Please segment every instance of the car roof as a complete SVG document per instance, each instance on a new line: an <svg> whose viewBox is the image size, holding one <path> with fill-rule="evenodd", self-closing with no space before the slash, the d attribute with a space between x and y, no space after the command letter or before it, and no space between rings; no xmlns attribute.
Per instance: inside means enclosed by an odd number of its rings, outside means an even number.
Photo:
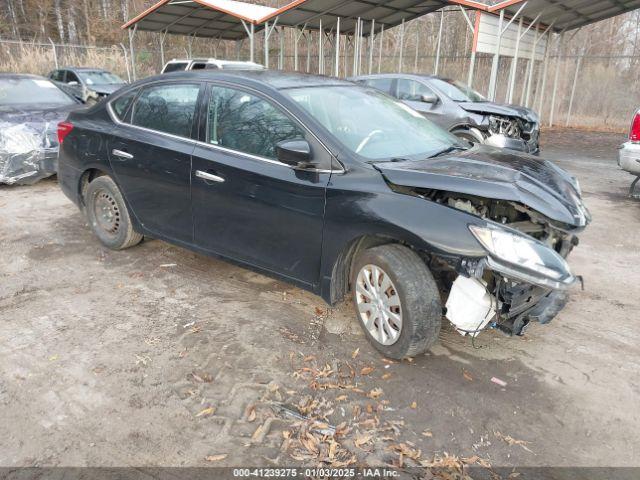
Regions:
<svg viewBox="0 0 640 480"><path fill-rule="evenodd" d="M86 71L93 72L108 72L107 70L99 68L83 67L76 67L70 66L72 67L65 67L57 69L58 70L66 70L77 71L88 72Z"/></svg>
<svg viewBox="0 0 640 480"><path fill-rule="evenodd" d="M140 85L154 81L172 79L176 80L180 79L189 80L226 80L239 83L249 84L259 84L269 86L277 90L293 88L331 86L355 86L352 82L332 77L298 73L294 73L271 70L194 70L186 71L174 72L153 77L144 80L138 83Z"/></svg>
<svg viewBox="0 0 640 480"><path fill-rule="evenodd" d="M374 78L412 78L424 80L427 79L449 80L445 77L436 75L426 74L416 74L394 73L389 73L385 74L380 74L364 75L352 77L353 80L367 79Z"/></svg>

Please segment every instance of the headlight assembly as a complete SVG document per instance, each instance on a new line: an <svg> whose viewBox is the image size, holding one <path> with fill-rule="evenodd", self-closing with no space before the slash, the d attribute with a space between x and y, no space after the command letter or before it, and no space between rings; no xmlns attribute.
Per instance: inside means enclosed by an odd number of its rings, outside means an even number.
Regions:
<svg viewBox="0 0 640 480"><path fill-rule="evenodd" d="M545 245L533 239L502 229L490 226L483 227L471 225L470 230L490 255L489 265L494 269L510 276L529 281L532 283L556 289L565 288L573 284L575 280L566 261L557 252Z"/></svg>

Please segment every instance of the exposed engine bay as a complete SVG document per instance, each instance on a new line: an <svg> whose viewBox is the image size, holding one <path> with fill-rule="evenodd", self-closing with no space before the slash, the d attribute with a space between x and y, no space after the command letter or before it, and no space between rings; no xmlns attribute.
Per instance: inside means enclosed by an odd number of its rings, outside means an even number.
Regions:
<svg viewBox="0 0 640 480"><path fill-rule="evenodd" d="M445 287L449 292L447 307L447 317L461 334L474 337L489 326L509 335L522 335L530 322L536 321L543 324L550 322L566 305L568 297L566 292L553 290L514 279L488 268L482 263L465 265L469 277L451 272L450 265L441 264L440 279L445 281ZM562 227L526 206L517 203L449 192L428 191L420 193L426 198L437 203L513 228L545 244L565 258L580 242L568 226Z"/></svg>
<svg viewBox="0 0 640 480"><path fill-rule="evenodd" d="M492 115L488 117L488 126L485 135L485 144L501 148L508 148L528 153L537 154L539 149L539 126L534 122L530 122L518 117L510 117Z"/></svg>

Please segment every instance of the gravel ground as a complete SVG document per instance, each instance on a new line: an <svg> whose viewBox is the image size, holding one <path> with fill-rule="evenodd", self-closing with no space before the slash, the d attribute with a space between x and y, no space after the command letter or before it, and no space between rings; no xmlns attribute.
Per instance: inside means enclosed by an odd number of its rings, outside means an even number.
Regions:
<svg viewBox="0 0 640 480"><path fill-rule="evenodd" d="M575 271L585 277L586 291L576 291L567 309L550 326L533 325L525 338L508 339L493 331L482 335L474 345L446 326L439 345L413 362L386 362L367 344L349 304L331 310L317 297L267 277L154 240L124 252L107 251L91 234L83 216L60 192L54 179L29 187L0 187L0 466L219 466L274 465L359 464L414 464L433 460L456 463L455 455L470 464L507 466L640 466L639 349L636 334L640 312L639 230L640 204L625 197L631 178L616 168L615 156L621 135L556 131L544 133L544 154L579 177L595 220L570 260ZM296 421L282 406L338 427L336 442L320 433L327 425ZM491 382L493 376L507 382L506 388Z"/></svg>

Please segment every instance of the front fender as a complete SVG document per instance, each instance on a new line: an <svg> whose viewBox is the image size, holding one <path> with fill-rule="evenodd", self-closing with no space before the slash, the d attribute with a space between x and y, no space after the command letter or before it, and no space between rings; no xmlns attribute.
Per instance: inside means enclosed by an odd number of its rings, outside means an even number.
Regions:
<svg viewBox="0 0 640 480"><path fill-rule="evenodd" d="M362 182L348 175L332 177L327 193L321 272L321 296L330 302L331 282L333 269L341 254L360 237L367 236L381 237L404 243L417 250L448 257L481 258L486 257L486 252L469 230L469 225L482 225L486 223L477 217L421 198L392 191L379 175L374 187L363 191Z"/></svg>

